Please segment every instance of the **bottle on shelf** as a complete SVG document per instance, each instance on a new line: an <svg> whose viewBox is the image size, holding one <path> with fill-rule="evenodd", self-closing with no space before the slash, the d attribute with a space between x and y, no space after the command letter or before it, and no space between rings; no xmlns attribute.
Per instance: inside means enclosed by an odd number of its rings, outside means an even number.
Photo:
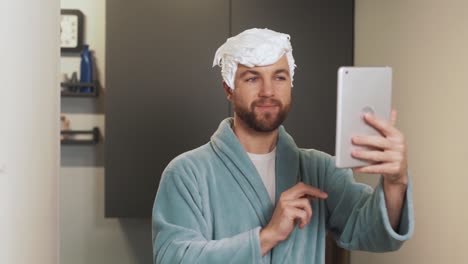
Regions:
<svg viewBox="0 0 468 264"><path fill-rule="evenodd" d="M85 83L91 83L93 80L93 75L92 77L93 70L92 68L93 66L91 53L89 49L89 45L84 45L81 53L80 74L80 82ZM91 86L82 86L84 87L80 87L80 92L87 93L92 93L94 88Z"/></svg>

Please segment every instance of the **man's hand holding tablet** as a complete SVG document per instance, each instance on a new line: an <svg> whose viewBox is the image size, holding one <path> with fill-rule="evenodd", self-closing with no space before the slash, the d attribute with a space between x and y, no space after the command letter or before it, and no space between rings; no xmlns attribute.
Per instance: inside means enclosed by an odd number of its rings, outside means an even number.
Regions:
<svg viewBox="0 0 468 264"><path fill-rule="evenodd" d="M394 230L398 230L399 223L408 185L406 145L403 133L395 127L397 116L396 110L391 110L392 69L388 67L369 67L365 68L355 67L341 67L338 71L337 129L336 138L336 166L342 168L354 168L353 172L369 174L379 174L383 176L382 187L384 191L387 211L390 223Z"/></svg>

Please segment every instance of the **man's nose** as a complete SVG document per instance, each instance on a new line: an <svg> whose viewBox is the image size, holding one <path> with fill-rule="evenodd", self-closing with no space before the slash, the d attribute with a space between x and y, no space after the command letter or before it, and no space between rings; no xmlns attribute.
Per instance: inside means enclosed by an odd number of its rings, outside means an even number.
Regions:
<svg viewBox="0 0 468 264"><path fill-rule="evenodd" d="M264 79L260 88L259 95L259 96L264 97L269 97L273 96L274 93L273 84L271 80Z"/></svg>

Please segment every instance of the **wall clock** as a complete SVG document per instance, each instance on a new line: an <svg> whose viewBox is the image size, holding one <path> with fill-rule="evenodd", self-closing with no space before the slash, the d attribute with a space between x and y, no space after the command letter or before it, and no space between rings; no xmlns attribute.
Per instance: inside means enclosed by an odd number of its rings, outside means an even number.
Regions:
<svg viewBox="0 0 468 264"><path fill-rule="evenodd" d="M61 9L61 22L60 26L61 46L61 52L66 53L80 53L82 49L83 45L83 41L84 17L83 13L79 10L75 9Z"/></svg>

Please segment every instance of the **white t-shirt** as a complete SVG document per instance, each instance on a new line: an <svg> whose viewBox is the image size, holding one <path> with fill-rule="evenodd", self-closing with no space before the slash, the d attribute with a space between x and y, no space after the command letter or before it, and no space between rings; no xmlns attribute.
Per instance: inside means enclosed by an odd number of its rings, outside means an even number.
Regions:
<svg viewBox="0 0 468 264"><path fill-rule="evenodd" d="M275 170L275 166L276 148L269 153L265 154L259 154L247 153L250 158L255 166L267 190L271 200L273 204L275 204L276 186Z"/></svg>

